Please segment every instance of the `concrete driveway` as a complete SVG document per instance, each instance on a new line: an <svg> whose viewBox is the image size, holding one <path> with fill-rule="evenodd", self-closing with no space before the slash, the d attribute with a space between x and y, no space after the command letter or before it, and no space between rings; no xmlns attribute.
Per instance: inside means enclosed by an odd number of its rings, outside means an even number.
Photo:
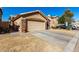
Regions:
<svg viewBox="0 0 79 59"><path fill-rule="evenodd" d="M70 52L73 51L77 42L78 38L77 39L75 38L79 36L78 35L77 33L76 35L72 37L64 34L65 33L58 32L54 32L47 30L45 31L40 31L32 32L32 35L36 36L49 42L50 44L55 43L55 44L60 46L64 48L63 52L64 51L67 51L65 52L70 51Z"/></svg>

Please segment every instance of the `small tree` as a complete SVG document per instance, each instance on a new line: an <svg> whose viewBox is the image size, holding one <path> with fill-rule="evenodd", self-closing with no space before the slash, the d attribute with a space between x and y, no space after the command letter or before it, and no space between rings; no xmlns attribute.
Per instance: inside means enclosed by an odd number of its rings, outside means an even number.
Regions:
<svg viewBox="0 0 79 59"><path fill-rule="evenodd" d="M62 16L58 19L58 23L61 24L65 24L63 23L68 22L68 24L71 24L72 20L72 18L74 15L70 10L66 10Z"/></svg>
<svg viewBox="0 0 79 59"><path fill-rule="evenodd" d="M58 20L59 25L60 24L64 24L65 20L64 16L62 15Z"/></svg>

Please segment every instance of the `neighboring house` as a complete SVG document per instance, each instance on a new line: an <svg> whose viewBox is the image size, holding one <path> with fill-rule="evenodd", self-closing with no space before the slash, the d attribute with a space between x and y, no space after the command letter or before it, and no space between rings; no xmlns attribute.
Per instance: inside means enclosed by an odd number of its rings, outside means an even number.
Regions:
<svg viewBox="0 0 79 59"><path fill-rule="evenodd" d="M34 31L36 31L48 29L48 25L49 27L47 20L48 22L48 18L43 15L44 14L39 11L34 11L32 12L22 13L13 17L9 18L12 19L10 21L11 25L15 26L16 29L16 25L18 27L18 31L21 32Z"/></svg>
<svg viewBox="0 0 79 59"><path fill-rule="evenodd" d="M50 29L52 27L56 27L58 24L58 17L56 16L52 16L48 15L48 19L50 20Z"/></svg>

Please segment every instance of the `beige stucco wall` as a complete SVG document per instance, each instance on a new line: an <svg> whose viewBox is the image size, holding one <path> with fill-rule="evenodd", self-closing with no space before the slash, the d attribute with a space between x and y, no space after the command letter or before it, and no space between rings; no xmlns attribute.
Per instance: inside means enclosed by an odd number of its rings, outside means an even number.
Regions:
<svg viewBox="0 0 79 59"><path fill-rule="evenodd" d="M56 27L58 24L58 20L57 22L58 18L53 18L53 19L50 17L47 18L50 20L50 29L52 27Z"/></svg>
<svg viewBox="0 0 79 59"><path fill-rule="evenodd" d="M52 19L50 22L50 27L55 27L59 24L58 23L57 19Z"/></svg>
<svg viewBox="0 0 79 59"><path fill-rule="evenodd" d="M21 23L21 21L22 17L21 17L16 20L14 22L15 25L20 25Z"/></svg>
<svg viewBox="0 0 79 59"><path fill-rule="evenodd" d="M36 13L36 14L28 16L29 17L25 17L28 19L32 19L36 18L36 20L39 20L46 21L46 19L38 13Z"/></svg>
<svg viewBox="0 0 79 59"><path fill-rule="evenodd" d="M45 30L45 23L43 22L38 22L32 21L28 21L28 31L34 31Z"/></svg>
<svg viewBox="0 0 79 59"><path fill-rule="evenodd" d="M22 22L21 22L23 18L24 17L21 17L14 21L14 24L20 26L19 28L19 32L21 32L22 25L21 27Z"/></svg>

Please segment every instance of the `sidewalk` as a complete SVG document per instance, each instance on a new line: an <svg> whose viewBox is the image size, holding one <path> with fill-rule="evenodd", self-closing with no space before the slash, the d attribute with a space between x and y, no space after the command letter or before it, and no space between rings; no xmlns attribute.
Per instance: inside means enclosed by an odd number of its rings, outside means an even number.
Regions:
<svg viewBox="0 0 79 59"><path fill-rule="evenodd" d="M76 45L79 40L79 35L78 37L79 33L77 31L75 35L72 39L67 45L64 50L66 52L74 52ZM79 46L79 45L78 44L78 46Z"/></svg>

